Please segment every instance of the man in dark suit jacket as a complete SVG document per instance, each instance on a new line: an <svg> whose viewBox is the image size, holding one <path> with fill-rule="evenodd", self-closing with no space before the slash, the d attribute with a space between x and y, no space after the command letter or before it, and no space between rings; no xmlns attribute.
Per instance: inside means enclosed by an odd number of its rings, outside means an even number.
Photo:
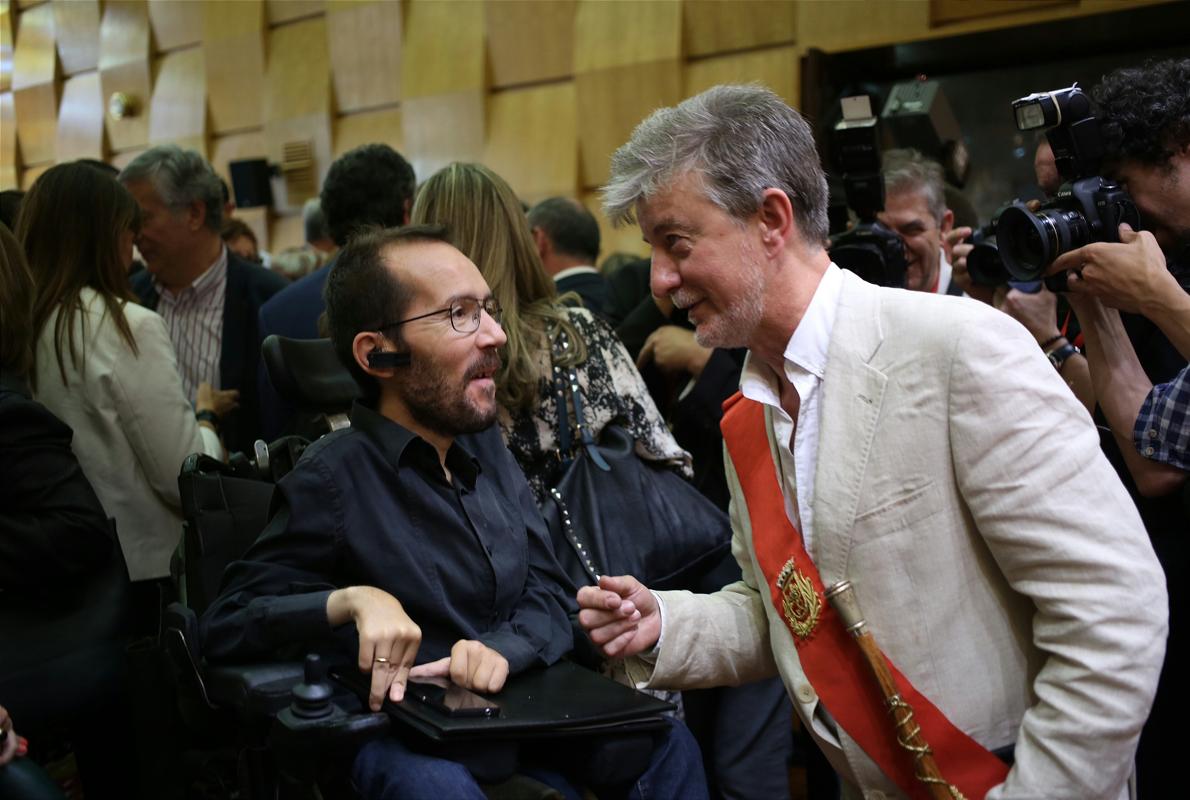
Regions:
<svg viewBox="0 0 1190 800"><path fill-rule="evenodd" d="M576 292L582 300L584 306L600 316L605 316L608 299L608 283L594 266L600 249L600 232L594 216L575 199L555 197L542 201L529 211L528 220L544 269L553 277L559 293Z"/></svg>
<svg viewBox="0 0 1190 800"><path fill-rule="evenodd" d="M251 453L254 440L261 437L256 377L260 356L257 317L262 304L287 285L284 279L258 265L246 262L229 252L219 236L224 209L219 178L201 155L170 145L154 147L134 159L120 174L120 179L139 203L143 220L136 242L148 268L132 277L132 288L145 306L158 312L165 320L177 356L184 387L191 401L199 383L206 382L219 389L239 391L239 406L217 423L228 450Z"/></svg>
<svg viewBox="0 0 1190 800"><path fill-rule="evenodd" d="M343 247L354 229L368 225L393 227L406 225L416 185L414 172L410 164L396 151L384 144L368 144L356 148L343 155L331 165L321 190L320 201L331 237L338 247ZM259 309L259 343L270 334L299 339L320 338L318 321L325 308L323 289L334 260L290 285ZM274 389L262 361L259 367L257 379L260 398L261 427L271 440L291 429L294 410Z"/></svg>

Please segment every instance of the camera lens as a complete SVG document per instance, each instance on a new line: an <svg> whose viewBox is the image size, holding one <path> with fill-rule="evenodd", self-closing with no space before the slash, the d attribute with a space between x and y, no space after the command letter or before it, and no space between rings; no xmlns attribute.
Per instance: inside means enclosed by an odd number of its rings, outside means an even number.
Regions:
<svg viewBox="0 0 1190 800"><path fill-rule="evenodd" d="M1082 246L1091 240L1091 228L1086 218L1076 209L1051 208L1034 215L1022 206L1014 205L1004 210L1000 217L997 230L1001 256L1006 269L1014 280L1029 281L1038 279L1049 265L1061 254Z"/></svg>
<svg viewBox="0 0 1190 800"><path fill-rule="evenodd" d="M982 286L997 286L1004 283L1009 279L1009 275L1000 257L996 241L994 239L990 241L985 240L975 245L967 257L967 268L969 276L974 284Z"/></svg>

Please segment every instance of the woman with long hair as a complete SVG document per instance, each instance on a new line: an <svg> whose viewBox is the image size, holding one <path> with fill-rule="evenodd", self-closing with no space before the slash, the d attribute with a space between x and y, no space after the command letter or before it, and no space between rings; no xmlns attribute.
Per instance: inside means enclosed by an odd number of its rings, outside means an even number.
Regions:
<svg viewBox="0 0 1190 800"><path fill-rule="evenodd" d="M194 451L222 457L223 449L211 422L200 422L183 389L170 339L160 316L135 304L127 279L140 211L133 197L114 178L93 166L78 162L56 165L40 176L23 200L16 230L36 283L30 323L37 342L30 380L36 398L74 430L73 448L108 514L116 520L118 536L133 582L168 577L170 558L182 534L177 477L184 458ZM235 402L229 393L217 393L205 384L197 391L197 413L219 413Z"/></svg>
<svg viewBox="0 0 1190 800"><path fill-rule="evenodd" d="M446 225L453 243L476 264L502 308L501 323L508 340L497 382L501 426L507 443L526 475L540 505L558 476L558 414L553 381L553 366L576 368L587 421L596 440L606 425L614 421L622 423L635 440L638 454L643 458L666 463L690 476L690 458L676 443L631 359L611 328L585 309L564 305L540 261L524 211L507 182L481 164L453 163L434 174L417 190L410 222Z"/></svg>

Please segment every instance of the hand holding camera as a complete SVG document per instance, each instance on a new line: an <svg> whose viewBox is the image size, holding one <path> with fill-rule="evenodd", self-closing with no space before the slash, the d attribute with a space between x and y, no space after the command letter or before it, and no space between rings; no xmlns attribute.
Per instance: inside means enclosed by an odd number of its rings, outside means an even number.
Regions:
<svg viewBox="0 0 1190 800"><path fill-rule="evenodd" d="M1119 225L1119 242L1097 242L1058 256L1046 274L1067 272L1068 291L1073 294L1088 294L1099 298L1105 305L1125 311L1149 315L1160 312L1160 306L1169 298L1175 297L1182 292L1176 280L1167 268L1165 258L1153 235L1146 231L1135 231L1128 223Z"/></svg>

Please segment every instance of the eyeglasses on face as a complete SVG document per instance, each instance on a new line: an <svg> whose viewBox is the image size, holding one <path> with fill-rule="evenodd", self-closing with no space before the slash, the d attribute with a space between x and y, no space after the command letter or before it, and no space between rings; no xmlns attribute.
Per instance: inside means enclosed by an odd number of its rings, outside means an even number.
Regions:
<svg viewBox="0 0 1190 800"><path fill-rule="evenodd" d="M501 317L501 306L493 296L482 300L469 297L453 300L449 307L393 322L383 323L378 329L383 330L438 315L446 314L455 331L465 334L473 333L479 329L482 315L484 311L499 325Z"/></svg>

